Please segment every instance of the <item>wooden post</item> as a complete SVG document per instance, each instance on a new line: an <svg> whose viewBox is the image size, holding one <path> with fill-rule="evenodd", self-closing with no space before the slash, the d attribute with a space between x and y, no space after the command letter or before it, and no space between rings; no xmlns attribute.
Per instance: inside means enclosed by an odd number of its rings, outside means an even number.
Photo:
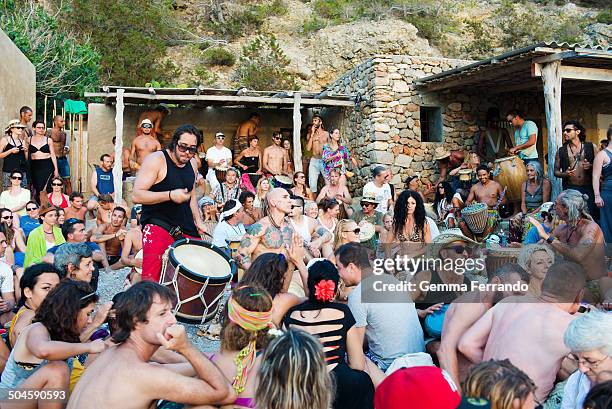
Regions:
<svg viewBox="0 0 612 409"><path fill-rule="evenodd" d="M562 144L561 103L561 85L562 81L561 72L561 61L555 61L542 65L542 74L546 119L548 131L548 176L551 183L551 201L555 200L557 196L562 190L561 179L554 177L554 165L556 153Z"/></svg>
<svg viewBox="0 0 612 409"><path fill-rule="evenodd" d="M54 97L53 102L53 117L57 116L57 109L56 104L56 100Z"/></svg>
<svg viewBox="0 0 612 409"><path fill-rule="evenodd" d="M48 96L46 95L45 94L44 102L44 106L43 110L44 114L44 118L45 128L47 127L47 100Z"/></svg>
<svg viewBox="0 0 612 409"><path fill-rule="evenodd" d="M302 122L301 117L301 92L294 92L293 117L293 163L295 172L302 171L302 157L301 134L301 126Z"/></svg>
<svg viewBox="0 0 612 409"><path fill-rule="evenodd" d="M120 204L122 197L122 164L123 134L123 118L124 106L123 97L125 90L123 89L117 89L116 106L116 116L115 116L116 132L115 130L116 140L114 149L115 153L115 160L113 170L113 179L115 194L115 203Z"/></svg>

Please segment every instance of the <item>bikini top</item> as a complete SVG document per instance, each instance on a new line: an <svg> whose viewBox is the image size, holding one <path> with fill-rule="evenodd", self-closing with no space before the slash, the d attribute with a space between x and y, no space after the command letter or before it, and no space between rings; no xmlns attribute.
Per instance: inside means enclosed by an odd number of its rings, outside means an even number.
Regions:
<svg viewBox="0 0 612 409"><path fill-rule="evenodd" d="M30 142L29 149L29 153L33 154L34 153L39 152L46 153L50 153L50 148L48 142L48 138L47 136L45 144L43 144L40 148L36 147L33 143Z"/></svg>

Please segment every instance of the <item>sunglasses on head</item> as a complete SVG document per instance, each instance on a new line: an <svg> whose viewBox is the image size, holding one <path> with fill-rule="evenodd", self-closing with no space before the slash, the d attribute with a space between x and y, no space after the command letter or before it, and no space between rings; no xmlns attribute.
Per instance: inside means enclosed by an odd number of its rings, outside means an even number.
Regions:
<svg viewBox="0 0 612 409"><path fill-rule="evenodd" d="M356 234L359 234L361 230L358 226L357 228L356 228L352 230L346 230L343 232L352 232Z"/></svg>
<svg viewBox="0 0 612 409"><path fill-rule="evenodd" d="M31 211L36 210L39 208L37 207L29 207L31 208L26 208L27 211Z"/></svg>
<svg viewBox="0 0 612 409"><path fill-rule="evenodd" d="M197 147L191 147L186 145L178 144L176 145L179 151L185 153L185 152L189 152L191 154L195 154L197 151Z"/></svg>
<svg viewBox="0 0 612 409"><path fill-rule="evenodd" d="M24 179L20 176L11 176L10 178L13 180L21 180Z"/></svg>
<svg viewBox="0 0 612 409"><path fill-rule="evenodd" d="M143 128L152 128L153 126L149 124L144 124L140 126Z"/></svg>

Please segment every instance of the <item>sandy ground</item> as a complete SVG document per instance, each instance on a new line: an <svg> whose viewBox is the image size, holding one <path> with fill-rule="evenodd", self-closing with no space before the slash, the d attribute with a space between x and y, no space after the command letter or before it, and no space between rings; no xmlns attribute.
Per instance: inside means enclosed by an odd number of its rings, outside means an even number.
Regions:
<svg viewBox="0 0 612 409"><path fill-rule="evenodd" d="M125 278L129 271L128 267L123 269L115 270L110 273L100 272L98 291L100 298L100 303L110 301L115 294L123 290L123 286ZM196 336L197 329L198 329L196 325L184 324L186 328L190 340L201 352L209 352L218 351L220 346L220 341L212 341L204 337Z"/></svg>

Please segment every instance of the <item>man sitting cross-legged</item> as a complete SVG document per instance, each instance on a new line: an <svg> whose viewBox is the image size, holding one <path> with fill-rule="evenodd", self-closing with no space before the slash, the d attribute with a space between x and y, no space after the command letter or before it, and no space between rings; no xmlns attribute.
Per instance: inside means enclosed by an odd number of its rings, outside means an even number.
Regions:
<svg viewBox="0 0 612 409"><path fill-rule="evenodd" d="M119 297L114 307L116 314L115 329L111 339L119 345L102 354L88 367L72 393L67 408L72 409L80 408L99 409L113 408L134 409L149 408L161 399L191 405L211 405L219 406L235 402L236 396L231 386L220 370L188 341L184 327L176 324L176 320L172 312L172 294L169 289L158 284L146 281L135 284ZM184 356L189 362L174 364L153 364L148 361L161 346L177 352Z"/></svg>

